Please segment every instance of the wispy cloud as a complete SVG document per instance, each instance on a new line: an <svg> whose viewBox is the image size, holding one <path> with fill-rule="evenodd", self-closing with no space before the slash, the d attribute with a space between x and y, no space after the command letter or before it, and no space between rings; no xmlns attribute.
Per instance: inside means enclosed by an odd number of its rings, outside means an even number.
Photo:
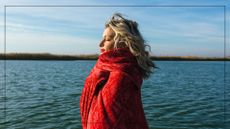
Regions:
<svg viewBox="0 0 230 129"><path fill-rule="evenodd" d="M96 53L98 48L98 40L96 39L90 39L78 37L69 36L65 35L52 35L44 33L17 33L11 32L7 34L7 39L6 37L7 43L6 52L47 52L54 53L59 54L57 53L64 54L81 54L86 52L89 53ZM89 48L86 46L95 46Z"/></svg>
<svg viewBox="0 0 230 129"><path fill-rule="evenodd" d="M153 48L155 54L169 54L182 55L186 54L218 56L222 56L223 38L223 9L219 8L163 8L134 8L128 7L124 8L120 7L58 7L53 8L45 7L34 8L24 7L19 8L11 7L7 9L7 51L24 52L36 52L67 53L71 54L80 53L94 53L98 52L98 45L106 20L115 12L120 12L126 14L130 18L138 21L141 31L143 35ZM74 2L73 0L62 2L64 1L56 1L52 0L45 3L39 0L32 1L26 0L22 0L18 1L14 0L9 0L6 4L27 4L40 5L44 4L48 5L57 2L56 5L60 4L69 5L73 3L76 4L115 4L141 4L142 2L135 1L123 2L124 1L110 2L102 1L96 2L91 0ZM156 1L158 4L173 3L168 1L167 2ZM210 2L217 4L217 1ZM177 0L177 4L182 1ZM143 2L144 4L153 2ZM3 27L1 23L0 28Z"/></svg>

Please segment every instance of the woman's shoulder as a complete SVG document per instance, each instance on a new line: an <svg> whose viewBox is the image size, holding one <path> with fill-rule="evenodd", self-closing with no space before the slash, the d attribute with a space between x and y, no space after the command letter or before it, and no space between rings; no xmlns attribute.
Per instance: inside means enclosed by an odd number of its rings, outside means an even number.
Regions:
<svg viewBox="0 0 230 129"><path fill-rule="evenodd" d="M141 75L137 74L131 74L121 70L117 70L115 71L111 71L109 77L110 81L111 79L117 82L118 83L123 83L130 82L130 84L134 84L135 85L139 88L141 85L143 80Z"/></svg>

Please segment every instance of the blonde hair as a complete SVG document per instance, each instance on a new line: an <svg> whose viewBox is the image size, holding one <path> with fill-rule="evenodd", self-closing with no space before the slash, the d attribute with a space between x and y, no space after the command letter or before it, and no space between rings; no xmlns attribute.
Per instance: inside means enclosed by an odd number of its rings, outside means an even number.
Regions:
<svg viewBox="0 0 230 129"><path fill-rule="evenodd" d="M137 22L130 20L126 19L119 13L115 13L111 18L105 25L106 28L109 27L115 32L114 41L115 41L114 46L115 50L117 48L128 47L131 53L135 56L139 66L142 68L142 75L144 79L145 79L149 78L154 68L156 68L155 64L154 64L150 58L149 53L151 47L150 46L145 44L145 41L142 36L138 29L138 25ZM149 51L148 51L144 48L149 47Z"/></svg>

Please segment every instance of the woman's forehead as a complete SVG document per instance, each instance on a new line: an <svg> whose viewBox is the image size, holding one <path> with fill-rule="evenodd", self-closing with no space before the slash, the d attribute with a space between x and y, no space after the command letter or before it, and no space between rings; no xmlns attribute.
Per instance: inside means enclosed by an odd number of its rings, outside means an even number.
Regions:
<svg viewBox="0 0 230 129"><path fill-rule="evenodd" d="M103 37L110 37L114 36L115 33L114 32L110 27L108 27L104 30L103 34Z"/></svg>

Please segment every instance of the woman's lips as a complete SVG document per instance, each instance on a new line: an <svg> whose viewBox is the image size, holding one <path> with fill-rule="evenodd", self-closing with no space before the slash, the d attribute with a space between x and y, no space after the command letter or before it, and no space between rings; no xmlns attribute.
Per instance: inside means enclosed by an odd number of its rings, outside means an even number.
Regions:
<svg viewBox="0 0 230 129"><path fill-rule="evenodd" d="M100 49L101 51L102 54L105 50L106 49Z"/></svg>

